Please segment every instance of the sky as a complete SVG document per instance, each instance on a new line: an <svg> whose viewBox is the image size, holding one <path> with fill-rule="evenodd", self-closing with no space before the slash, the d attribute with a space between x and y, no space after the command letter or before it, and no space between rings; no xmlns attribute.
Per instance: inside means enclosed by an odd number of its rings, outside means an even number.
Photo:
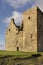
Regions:
<svg viewBox="0 0 43 65"><path fill-rule="evenodd" d="M4 50L5 48L5 32L10 22L10 19L13 18L15 19L15 23L19 25L21 24L18 24L18 21L20 23L21 20L22 22L22 13L27 10L33 7L38 6L41 10L43 13L43 0L0 0L0 50Z"/></svg>

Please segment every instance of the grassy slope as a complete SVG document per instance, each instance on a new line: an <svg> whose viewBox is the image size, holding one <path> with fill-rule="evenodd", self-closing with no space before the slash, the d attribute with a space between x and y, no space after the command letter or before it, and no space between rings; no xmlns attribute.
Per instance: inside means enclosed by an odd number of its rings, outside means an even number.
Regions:
<svg viewBox="0 0 43 65"><path fill-rule="evenodd" d="M39 54L43 55L43 52L27 52L15 51L0 51L0 56L10 55L14 55L16 57L22 58L29 57L33 54Z"/></svg>
<svg viewBox="0 0 43 65"><path fill-rule="evenodd" d="M40 64L43 63L43 56L40 56L36 58L35 56L33 59L31 55L34 54L39 54L43 55L43 52L36 52L38 53L34 52L25 52L17 51L19 52L15 51L0 51L0 65L35 65L33 64L40 65L38 64L42 65ZM30 57L30 58L29 59L29 57Z"/></svg>
<svg viewBox="0 0 43 65"><path fill-rule="evenodd" d="M29 55L41 53L42 52L28 52L16 51L0 51L0 55Z"/></svg>

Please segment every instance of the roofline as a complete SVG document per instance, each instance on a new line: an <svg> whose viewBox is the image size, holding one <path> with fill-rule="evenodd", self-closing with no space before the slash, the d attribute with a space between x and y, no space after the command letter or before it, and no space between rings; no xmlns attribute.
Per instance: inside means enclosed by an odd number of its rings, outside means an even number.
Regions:
<svg viewBox="0 0 43 65"><path fill-rule="evenodd" d="M37 6L30 8L29 9L24 11L23 14L27 13L26 12L36 8L37 9L38 9L43 13L39 7Z"/></svg>

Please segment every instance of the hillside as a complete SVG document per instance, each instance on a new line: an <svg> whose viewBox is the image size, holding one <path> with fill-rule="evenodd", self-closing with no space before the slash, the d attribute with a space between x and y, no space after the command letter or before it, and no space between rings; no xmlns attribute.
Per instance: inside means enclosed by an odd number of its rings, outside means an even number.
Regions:
<svg viewBox="0 0 43 65"><path fill-rule="evenodd" d="M13 51L0 51L0 65L43 65L43 52L37 52L37 53L35 52L31 53L33 52L28 53L30 52L19 52L15 51L17 52Z"/></svg>

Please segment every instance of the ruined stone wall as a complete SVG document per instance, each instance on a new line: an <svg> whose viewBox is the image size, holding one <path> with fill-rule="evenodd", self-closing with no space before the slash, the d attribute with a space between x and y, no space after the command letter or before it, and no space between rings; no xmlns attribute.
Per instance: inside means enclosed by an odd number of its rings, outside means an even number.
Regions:
<svg viewBox="0 0 43 65"><path fill-rule="evenodd" d="M23 13L23 21L24 25L23 32L23 41L24 47L24 51L30 52L34 52L35 51L36 53L37 49L37 7L34 8L29 10Z"/></svg>
<svg viewBox="0 0 43 65"><path fill-rule="evenodd" d="M6 50L15 51L17 51L17 47L19 47L19 51L32 52L37 51L37 8L38 7L31 9L23 13L23 31L22 29L18 31L18 29L13 22L12 20L9 26L7 31L6 32ZM9 30L10 28L10 32Z"/></svg>
<svg viewBox="0 0 43 65"><path fill-rule="evenodd" d="M43 51L43 16L42 12L37 8L39 7L34 7L36 8L33 8L24 12L23 13L23 20L21 26L16 26L16 23L15 25L14 20L11 20L11 22L6 32L5 39L5 44L6 50L11 51L19 51L32 52Z"/></svg>
<svg viewBox="0 0 43 65"><path fill-rule="evenodd" d="M11 22L6 32L5 39L5 41L6 45L5 43L6 50L11 51L17 51L17 46L19 51L23 45L22 42L23 42L22 38L23 40L23 34L22 29L19 33L18 29L19 28L15 26L14 21L15 20L11 20Z"/></svg>
<svg viewBox="0 0 43 65"><path fill-rule="evenodd" d="M16 44L15 45L16 41L16 29L13 23L13 20L11 20L11 22L6 32L5 41L6 45L5 43L6 50L9 50L7 51L12 50L10 51L15 50L15 47L14 47Z"/></svg>

